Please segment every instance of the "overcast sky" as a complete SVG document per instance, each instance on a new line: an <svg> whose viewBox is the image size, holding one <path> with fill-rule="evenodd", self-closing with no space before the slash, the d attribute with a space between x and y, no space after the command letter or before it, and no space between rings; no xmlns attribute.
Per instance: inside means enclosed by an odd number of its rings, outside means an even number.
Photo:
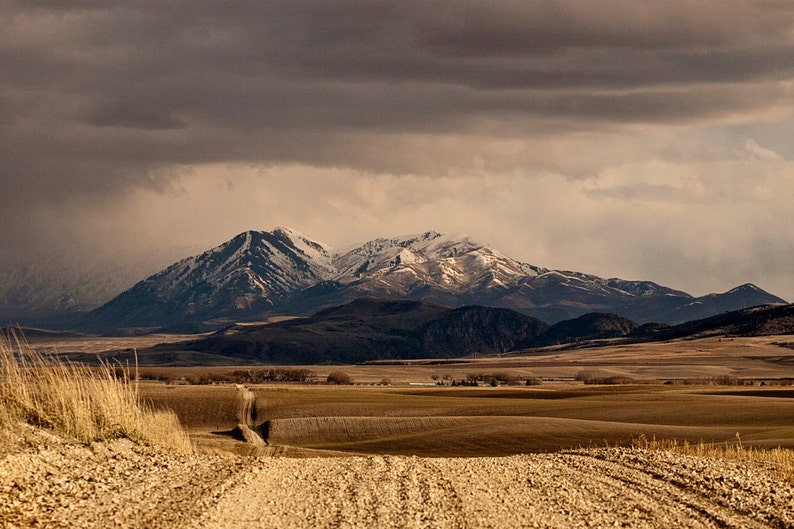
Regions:
<svg viewBox="0 0 794 529"><path fill-rule="evenodd" d="M794 6L790 0L727 0L369 1L226 1L0 0L0 252L4 261L38 259L45 254L90 260L115 256L123 260L176 247L211 247L245 230L288 226L336 247L377 237L433 230L467 234L511 256L536 265L628 279L648 279L698 295L752 282L791 301L794 297Z"/></svg>

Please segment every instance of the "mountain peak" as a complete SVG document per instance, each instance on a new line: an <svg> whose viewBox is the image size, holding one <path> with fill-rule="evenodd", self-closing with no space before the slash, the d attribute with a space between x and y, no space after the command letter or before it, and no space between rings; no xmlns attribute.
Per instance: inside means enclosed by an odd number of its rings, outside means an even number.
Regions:
<svg viewBox="0 0 794 529"><path fill-rule="evenodd" d="M628 281L617 278L605 279L579 272L549 270L519 262L465 235L447 235L434 231L374 239L334 254L328 246L288 227L279 226L270 231L247 231L204 253L183 260L146 279L86 317L84 328L91 329L177 325L183 322L259 319L265 314L306 315L363 297L421 301L450 306L479 305L514 309L550 323L579 316L588 312L613 313L643 323L650 321L674 323L705 314L783 301L748 283L725 293L698 298L648 281Z"/></svg>
<svg viewBox="0 0 794 529"><path fill-rule="evenodd" d="M435 231L428 231L423 233L373 239L360 245L344 249L334 256L334 262L338 271L338 278L352 278L365 276L376 272L461 256L475 250L484 248L484 246L474 242L466 235L448 236Z"/></svg>
<svg viewBox="0 0 794 529"><path fill-rule="evenodd" d="M734 288L726 292L725 294L747 293L752 292L765 292L761 288L751 283L745 283Z"/></svg>
<svg viewBox="0 0 794 529"><path fill-rule="evenodd" d="M289 227L285 226L276 226L270 233L275 236L286 237L292 239L308 239L308 237L302 233Z"/></svg>
<svg viewBox="0 0 794 529"><path fill-rule="evenodd" d="M755 300L757 301L756 305L764 304L787 303L785 300L771 294L752 283L745 283L717 296L743 296L748 298L748 300Z"/></svg>

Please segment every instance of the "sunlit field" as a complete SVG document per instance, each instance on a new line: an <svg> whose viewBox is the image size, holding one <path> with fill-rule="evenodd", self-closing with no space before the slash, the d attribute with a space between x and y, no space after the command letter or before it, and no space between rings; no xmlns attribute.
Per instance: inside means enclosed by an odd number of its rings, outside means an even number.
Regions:
<svg viewBox="0 0 794 529"><path fill-rule="evenodd" d="M273 451L295 455L334 454L408 454L432 456L503 455L605 445L630 445L635 438L675 439L681 442L732 445L739 439L748 447L794 447L794 355L794 350L777 345L791 337L711 339L573 349L544 349L530 354L436 362L415 362L345 366L300 366L312 372L307 383L248 384L256 396L254 423ZM200 448L245 453L246 447L234 431L238 421L239 391L232 383L195 385L191 382L222 379L241 367L171 367L139 366L143 380L140 385L141 396L156 407L173 409ZM327 376L336 370L346 372L354 384L339 386L325 384ZM481 379L478 387L451 386L471 378ZM134 346L134 339L125 339L124 347ZM496 388L487 381L497 378ZM110 359L114 353L99 353Z"/></svg>

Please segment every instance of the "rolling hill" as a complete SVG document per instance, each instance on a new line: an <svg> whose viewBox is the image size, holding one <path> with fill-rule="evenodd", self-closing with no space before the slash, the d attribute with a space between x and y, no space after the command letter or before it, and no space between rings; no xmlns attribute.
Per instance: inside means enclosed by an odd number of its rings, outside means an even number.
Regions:
<svg viewBox="0 0 794 529"><path fill-rule="evenodd" d="M507 309L470 306L454 309L424 302L365 299L359 299L346 305L321 311L313 316L264 325L235 325L200 340L157 346L139 353L140 358L163 357L165 353L191 352L228 358L231 363L256 363L282 365L298 364L355 363L376 360L439 358L456 358L476 353L491 354L529 347L548 326L543 322Z"/></svg>

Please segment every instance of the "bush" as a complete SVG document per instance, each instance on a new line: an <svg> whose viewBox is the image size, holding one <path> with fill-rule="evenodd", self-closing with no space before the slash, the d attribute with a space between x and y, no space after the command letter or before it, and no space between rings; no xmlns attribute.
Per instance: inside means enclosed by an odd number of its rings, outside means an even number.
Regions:
<svg viewBox="0 0 794 529"><path fill-rule="evenodd" d="M329 374L327 378L327 383L331 384L342 385L347 385L352 384L352 380L350 376L346 373L341 371L337 371Z"/></svg>
<svg viewBox="0 0 794 529"><path fill-rule="evenodd" d="M84 443L122 438L184 452L192 452L190 440L173 412L155 411L141 402L136 381L131 381L127 371L120 373L107 364L94 368L63 362L55 356L43 356L13 335L15 348L8 337L0 336L0 427L13 428L21 422L48 429L60 434L72 437Z"/></svg>
<svg viewBox="0 0 794 529"><path fill-rule="evenodd" d="M518 384L519 380L518 376L511 373L494 373L491 378L506 385L514 385Z"/></svg>

